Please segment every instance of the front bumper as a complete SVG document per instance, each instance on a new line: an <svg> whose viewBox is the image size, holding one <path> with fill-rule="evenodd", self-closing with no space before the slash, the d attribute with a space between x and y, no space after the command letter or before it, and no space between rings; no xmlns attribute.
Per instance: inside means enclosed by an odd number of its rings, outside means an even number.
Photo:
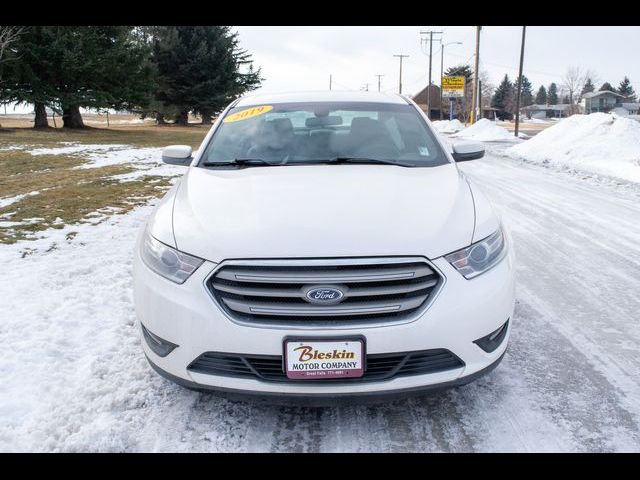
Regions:
<svg viewBox="0 0 640 480"><path fill-rule="evenodd" d="M143 349L152 366L163 375L178 383L193 388L258 395L263 397L318 398L401 396L422 391L467 383L496 367L506 350L512 322L503 341L497 349L488 354L473 342L494 331L512 317L514 305L514 270L512 250L509 245L509 253L501 263L489 271L471 280L466 280L443 257L430 262L445 276L446 283L429 307L417 318L406 323L365 327L332 326L320 329L304 327L280 327L238 324L227 317L206 290L205 280L217 265L206 261L183 285L175 284L150 271L143 263L136 250L134 261L134 295L138 319L150 332L177 345L171 353L164 357L156 355L143 340ZM352 383L321 383L271 382L254 379L211 375L190 371L186 367L204 352L216 351L243 354L282 355L283 338L294 335L299 337L366 336L367 354L416 351L431 349L446 348L463 360L464 367L428 374L397 377L389 380Z"/></svg>
<svg viewBox="0 0 640 480"><path fill-rule="evenodd" d="M204 392L213 392L231 400L243 401L248 399L252 401L286 405L295 404L310 407L341 405L354 403L363 404L395 401L410 397L417 396L467 384L487 374L497 367L504 357L505 351L495 361L482 369L472 374L449 381L436 384L429 384L421 386L378 391L370 391L355 393L319 393L315 394L301 393L262 392L204 385L175 376L163 370L146 357L151 367L160 375L177 384L189 389Z"/></svg>

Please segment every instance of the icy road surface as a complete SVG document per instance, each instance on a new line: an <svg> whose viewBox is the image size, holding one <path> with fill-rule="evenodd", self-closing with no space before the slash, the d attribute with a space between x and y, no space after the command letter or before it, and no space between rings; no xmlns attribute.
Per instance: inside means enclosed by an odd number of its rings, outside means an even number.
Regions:
<svg viewBox="0 0 640 480"><path fill-rule="evenodd" d="M473 384L445 392L384 405L315 409L242 404L182 389L155 375L145 362L135 330L131 288L131 254L137 230L151 210L146 207L95 226L83 226L70 242L63 235L72 228L52 232L48 239L0 247L3 273L0 277L0 345L0 451L576 451L640 451L640 198L637 190L600 184L540 167L490 155L461 167L482 186L512 230L518 257L518 299L510 347L503 363L492 373Z"/></svg>

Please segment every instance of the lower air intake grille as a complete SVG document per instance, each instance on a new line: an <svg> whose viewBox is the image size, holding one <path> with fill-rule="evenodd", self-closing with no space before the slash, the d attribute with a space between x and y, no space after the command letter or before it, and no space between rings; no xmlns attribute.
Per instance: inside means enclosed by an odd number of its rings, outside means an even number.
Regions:
<svg viewBox="0 0 640 480"><path fill-rule="evenodd" d="M461 359L447 349L432 349L423 351L367 355L365 372L364 377L346 380L347 383L366 381L376 381L387 380L403 376L429 374L463 367L464 363ZM284 382L311 382L315 383L338 382L345 382L345 379L305 380L289 380L284 372L282 356L244 355L212 352L208 352L201 355L188 366L188 370L193 372L221 376L226 376L257 379L265 381Z"/></svg>
<svg viewBox="0 0 640 480"><path fill-rule="evenodd" d="M347 322L378 322L403 320L420 310L432 297L441 282L439 274L422 258L401 258L334 259L227 262L208 280L208 287L221 307L233 318L241 321L258 323L301 324ZM338 296L335 301L313 301L308 295L326 287Z"/></svg>

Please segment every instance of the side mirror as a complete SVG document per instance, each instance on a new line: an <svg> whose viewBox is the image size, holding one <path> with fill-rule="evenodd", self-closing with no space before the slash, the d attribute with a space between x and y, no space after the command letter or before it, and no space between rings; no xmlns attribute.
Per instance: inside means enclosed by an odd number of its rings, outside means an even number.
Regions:
<svg viewBox="0 0 640 480"><path fill-rule="evenodd" d="M452 155L455 161L458 162L468 161L470 160L479 159L483 157L485 153L485 148L483 144L478 142L458 142L452 145L453 150Z"/></svg>
<svg viewBox="0 0 640 480"><path fill-rule="evenodd" d="M192 155L192 147L184 145L172 145L164 148L162 155L162 161L168 164L187 166L190 164L193 158Z"/></svg>

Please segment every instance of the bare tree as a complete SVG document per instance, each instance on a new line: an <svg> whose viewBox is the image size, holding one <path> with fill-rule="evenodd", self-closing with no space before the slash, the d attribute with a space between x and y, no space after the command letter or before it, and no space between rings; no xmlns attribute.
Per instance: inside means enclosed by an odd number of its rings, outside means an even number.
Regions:
<svg viewBox="0 0 640 480"><path fill-rule="evenodd" d="M481 85L482 108L490 107L491 103L491 99L496 86L490 81L489 73L485 70L480 70L479 76L479 80Z"/></svg>
<svg viewBox="0 0 640 480"><path fill-rule="evenodd" d="M563 78L563 82L562 86L566 91L569 97L569 114L578 113L579 109L576 104L580 101L580 96L587 78L592 78L596 75L589 70L584 70L578 66L573 66L568 68Z"/></svg>
<svg viewBox="0 0 640 480"><path fill-rule="evenodd" d="M4 61L6 52L9 50L11 44L16 41L18 37L22 31L22 27L10 26L0 26L0 62Z"/></svg>
<svg viewBox="0 0 640 480"><path fill-rule="evenodd" d="M15 42L22 31L22 27L8 26L0 26L0 64L6 61L6 52L8 52L10 48L11 44ZM2 73L0 69L0 100L2 100Z"/></svg>

